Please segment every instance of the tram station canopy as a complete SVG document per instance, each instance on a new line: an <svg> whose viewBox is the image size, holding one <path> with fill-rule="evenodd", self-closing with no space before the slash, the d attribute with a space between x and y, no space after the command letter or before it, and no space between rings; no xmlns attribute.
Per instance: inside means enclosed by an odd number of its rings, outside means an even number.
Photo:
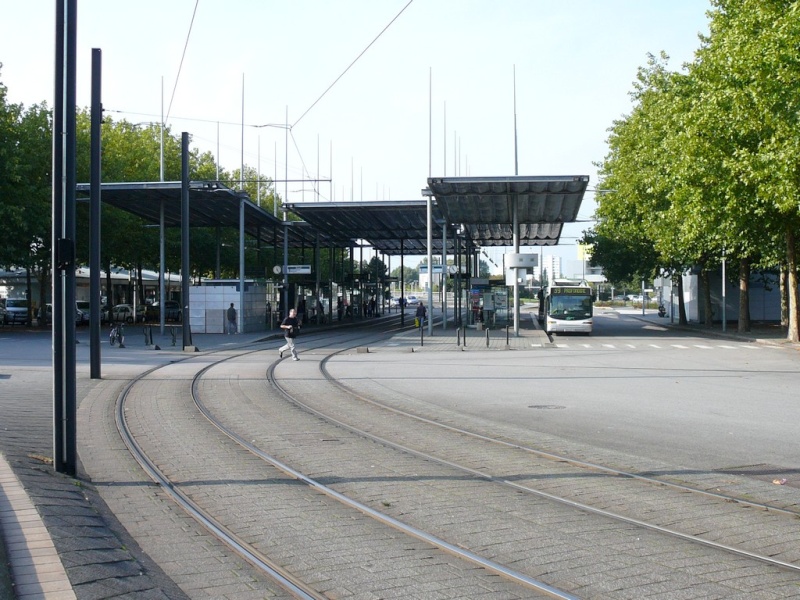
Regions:
<svg viewBox="0 0 800 600"><path fill-rule="evenodd" d="M366 244L390 255L417 255L427 253L427 200L330 202L326 201L285 203L283 207L302 220L285 223L251 201L248 196L217 182L191 182L189 189L189 220L192 227L239 227L242 221L246 234L266 244L281 245L286 234L290 248L305 247L315 243L343 248ZM513 244L515 212L520 246L553 246L559 242L564 223L575 222L589 181L589 176L537 176L428 178L424 194L432 197L432 251L442 253L444 226L448 253L453 251L455 234L461 236L475 246L509 246ZM101 187L101 201L132 213L151 223L161 223L162 210L165 227L179 227L181 223L181 182L145 182L141 183L104 183ZM88 197L90 184L78 184L78 197Z"/></svg>
<svg viewBox="0 0 800 600"><path fill-rule="evenodd" d="M453 250L453 236L458 232L477 246L510 246L513 242L514 212L516 207L520 246L552 246L558 243L564 223L575 222L589 181L589 176L515 176L484 178L478 177L428 178L428 188L422 193L432 196L433 251L442 252L442 225L448 225L448 252ZM358 239L387 254L427 254L427 200L399 200L360 202L307 202L287 203L286 208L342 246L353 245Z"/></svg>
<svg viewBox="0 0 800 600"><path fill-rule="evenodd" d="M310 237L305 223L291 222L286 229L283 221L252 202L246 193L239 192L215 181L192 181L189 186L189 219L191 227L224 227L239 229L241 209L244 205L244 228L246 234L267 244L281 245L287 229L291 247L308 246ZM181 201L182 183L178 182L129 182L101 184L101 198L102 202L129 212L152 224L159 224L163 210L165 228L181 227ZM77 184L78 198L89 198L90 184Z"/></svg>

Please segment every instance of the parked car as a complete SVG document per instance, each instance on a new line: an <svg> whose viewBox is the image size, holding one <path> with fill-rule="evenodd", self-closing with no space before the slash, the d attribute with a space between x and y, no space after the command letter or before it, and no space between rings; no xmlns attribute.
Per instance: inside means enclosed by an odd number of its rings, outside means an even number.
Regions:
<svg viewBox="0 0 800 600"><path fill-rule="evenodd" d="M7 298L5 301L5 305L6 312L3 318L6 324L21 323L25 325L30 325L29 304L27 299L13 298Z"/></svg>
<svg viewBox="0 0 800 600"><path fill-rule="evenodd" d="M172 321L181 322L182 314L180 303L176 301L164 301L165 321ZM160 302L155 302L146 307L146 317L148 321L160 321Z"/></svg>
<svg viewBox="0 0 800 600"><path fill-rule="evenodd" d="M37 315L39 325L50 325L52 322L52 303L47 303L44 307L40 308ZM81 310L76 307L75 320L76 325L79 325L83 323L83 314ZM88 310L86 316L88 323Z"/></svg>
<svg viewBox="0 0 800 600"><path fill-rule="evenodd" d="M390 303L391 301L391 305L397 307L401 306L401 301L405 307L408 305L408 298L394 297L392 297Z"/></svg>
<svg viewBox="0 0 800 600"><path fill-rule="evenodd" d="M119 304L114 306L111 312L110 321L117 322L134 323L134 310L132 305L128 304ZM136 310L136 322L145 322L145 305L137 305Z"/></svg>
<svg viewBox="0 0 800 600"><path fill-rule="evenodd" d="M76 304L78 312L78 318L76 319L76 323L81 324L88 324L90 319L90 301L77 301Z"/></svg>

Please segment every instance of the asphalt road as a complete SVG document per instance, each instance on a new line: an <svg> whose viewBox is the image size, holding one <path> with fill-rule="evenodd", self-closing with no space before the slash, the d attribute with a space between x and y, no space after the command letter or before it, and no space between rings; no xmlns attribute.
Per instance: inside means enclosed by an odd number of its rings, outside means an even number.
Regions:
<svg viewBox="0 0 800 600"><path fill-rule="evenodd" d="M480 370L457 354L387 356L378 354L334 361L330 368L336 376L355 382L362 378L377 380L385 387L399 391L407 388L407 381L386 377L385 361L407 361L419 383L414 392L420 400L449 407L502 423L522 424L545 435L622 454L701 469L717 469L766 464L800 472L800 436L796 436L796 424L800 419L797 391L800 387L800 356L795 349L696 336L615 312L598 312L593 335L556 335L553 347L522 352L484 353Z"/></svg>

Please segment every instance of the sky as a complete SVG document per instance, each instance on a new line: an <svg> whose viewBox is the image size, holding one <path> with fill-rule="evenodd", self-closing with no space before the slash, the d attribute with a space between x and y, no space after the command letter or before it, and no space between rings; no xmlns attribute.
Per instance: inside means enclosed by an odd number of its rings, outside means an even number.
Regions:
<svg viewBox="0 0 800 600"><path fill-rule="evenodd" d="M646 65L648 54L668 53L673 70L693 60L700 34L708 31L709 0L136 0L78 0L77 101L80 108L90 105L91 48L102 49L102 103L110 117L137 123L166 121L174 135L190 132L193 146L214 154L222 167L232 172L243 163L276 180L278 193L290 201L420 199L428 176L590 175L590 190L597 182L595 163L606 157L608 128L632 109L630 94L639 67ZM8 89L8 101L28 106L45 101L53 107L55 0L0 0L3 30L0 40L0 80ZM593 191L586 194L577 223L565 226L560 245L543 252L577 259L576 239L590 226L595 207ZM502 250L488 250L501 265Z"/></svg>

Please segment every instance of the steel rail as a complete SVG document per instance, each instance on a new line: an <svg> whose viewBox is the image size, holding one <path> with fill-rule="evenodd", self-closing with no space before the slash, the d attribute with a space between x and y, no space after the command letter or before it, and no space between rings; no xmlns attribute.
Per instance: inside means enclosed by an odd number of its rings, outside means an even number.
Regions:
<svg viewBox="0 0 800 600"><path fill-rule="evenodd" d="M211 423L232 440L269 464L317 491L333 499L405 534L512 581L562 600L579 600L576 596L506 567L472 552L459 547L444 540L374 509L348 497L292 468L274 457L266 453L217 420L195 393L195 385L202 373L216 365L210 365L198 373L192 385L192 396L199 410ZM277 362L271 364L268 370L268 379L274 384L273 372ZM292 399L279 385L274 386L282 394Z"/></svg>
<svg viewBox="0 0 800 600"><path fill-rule="evenodd" d="M473 431L449 425L388 405L365 396L335 378L327 369L328 360L342 351L338 351L324 358L320 364L320 369L328 381L353 397L387 411L446 430L487 442L518 450L557 462L594 470L611 475L644 482L681 491L689 492L728 502L734 502L743 506L782 514L793 517L800 517L800 511L790 509L770 504L757 502L731 495L664 480L637 473L633 473L611 467L545 451L481 434Z"/></svg>
<svg viewBox="0 0 800 600"><path fill-rule="evenodd" d="M270 376L271 382L292 402L311 413L351 432L381 444L451 468L457 469L479 478L533 494L551 501L590 513L687 541L791 571L800 572L800 565L790 563L757 553L688 534L672 529L654 524L537 490L505 479L496 477L415 449L403 445L362 430L328 415L293 397ZM727 501L736 499L677 484L666 484L661 481L575 460L546 453L446 425L384 405L373 400L365 398L339 382L324 369L323 373L328 381L334 383L347 393L395 413L413 418L448 430L480 439L527 451L574 464L596 468L618 475L626 476L662 486L671 486L680 490L694 492ZM321 361L320 370L329 358L343 351L341 350L333 353ZM747 506L761 506L747 501L739 502ZM794 517L798 514L791 511L781 511Z"/></svg>
<svg viewBox="0 0 800 600"><path fill-rule="evenodd" d="M125 402L134 385L151 373L168 365L160 365L141 374L129 382L121 392L116 402L115 419L119 433L130 453L152 480L162 488L181 508L215 537L273 580L285 590L301 600L323 600L328 597L319 593L294 577L219 523L178 489L170 481L149 458L135 439L125 420ZM182 362L188 358L176 362Z"/></svg>

